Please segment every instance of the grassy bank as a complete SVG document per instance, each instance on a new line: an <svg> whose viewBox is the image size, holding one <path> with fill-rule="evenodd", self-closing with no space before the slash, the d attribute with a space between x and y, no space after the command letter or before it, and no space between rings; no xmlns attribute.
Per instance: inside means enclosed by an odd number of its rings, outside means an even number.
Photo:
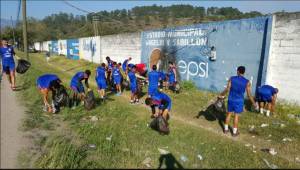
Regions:
<svg viewBox="0 0 300 170"><path fill-rule="evenodd" d="M82 107L72 110L65 108L58 114L53 116L43 113L41 108L42 104L41 97L38 93L35 83L37 77L45 73L55 73L61 78L65 85L69 87L69 82L73 74L77 71L89 68L93 70L91 82L94 82L94 71L97 65L82 61L73 61L60 57L55 57L47 64L42 54L31 54L32 68L24 75L18 76L18 83L24 88L18 93L28 108L27 117L24 121L24 130L37 132L41 131L45 132L37 138L35 143L40 149L33 153L27 153L33 155L33 167L40 168L154 168L162 167L205 168L268 168L263 158L281 168L293 168L300 167L294 160L300 150L299 144L300 128L294 121L289 120L284 114L288 113L295 114L300 112L299 106L279 105L279 115L275 118L267 118L252 112L246 112L241 119L241 136L237 138L223 135L217 119L208 117L213 113L204 109L216 95L212 93L199 91L191 87L180 94L171 94L173 101L172 117L170 123L171 134L163 137L146 126L150 121L150 110L143 105L129 105L129 92L124 92L121 97L110 95L108 101L100 104L92 111L85 111ZM279 154L274 156L259 150L265 147L275 147ZM248 125L255 125L256 129L255 134L249 134ZM286 126L282 128L272 123L280 120L284 122ZM283 137L293 138L292 142L285 143L281 142ZM157 148L168 150L169 154L161 155ZM268 123L270 127L260 128L260 123ZM198 119L194 118L200 111L202 116ZM95 116L98 120L92 121L89 116ZM246 143L250 143L252 147L245 147ZM203 161L198 158L199 153L203 157ZM148 158L148 165L143 161ZM95 83L91 87L95 90Z"/></svg>

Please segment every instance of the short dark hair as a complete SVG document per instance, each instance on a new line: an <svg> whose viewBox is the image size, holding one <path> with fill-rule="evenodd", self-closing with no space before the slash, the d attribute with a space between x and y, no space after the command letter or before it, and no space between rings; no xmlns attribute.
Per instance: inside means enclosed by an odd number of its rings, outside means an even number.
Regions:
<svg viewBox="0 0 300 170"><path fill-rule="evenodd" d="M8 39L6 38L2 38L2 41L8 41Z"/></svg>
<svg viewBox="0 0 300 170"><path fill-rule="evenodd" d="M152 102L152 98L148 97L145 99L145 104L149 106L149 104L150 106Z"/></svg>
<svg viewBox="0 0 300 170"><path fill-rule="evenodd" d="M168 64L172 64L173 66L173 62L171 61L169 61Z"/></svg>
<svg viewBox="0 0 300 170"><path fill-rule="evenodd" d="M237 70L240 74L244 74L246 69L245 66L239 66L237 69Z"/></svg>
<svg viewBox="0 0 300 170"><path fill-rule="evenodd" d="M275 92L278 93L279 91L279 89L277 88L275 88Z"/></svg>
<svg viewBox="0 0 300 170"><path fill-rule="evenodd" d="M110 60L110 57L108 56L107 55L106 60Z"/></svg>
<svg viewBox="0 0 300 170"><path fill-rule="evenodd" d="M155 65L153 65L152 68L152 70L157 70L157 66Z"/></svg>
<svg viewBox="0 0 300 170"><path fill-rule="evenodd" d="M91 75L91 71L89 70L85 70L85 72L89 77Z"/></svg>
<svg viewBox="0 0 300 170"><path fill-rule="evenodd" d="M60 85L60 80L58 79L56 80L54 80L50 82L49 87L50 88L55 89L59 89Z"/></svg>
<svg viewBox="0 0 300 170"><path fill-rule="evenodd" d="M118 63L119 66L123 65L121 64L123 63Z"/></svg>
<svg viewBox="0 0 300 170"><path fill-rule="evenodd" d="M113 62L113 65L117 65L117 62Z"/></svg>
<svg viewBox="0 0 300 170"><path fill-rule="evenodd" d="M136 69L136 65L133 65L132 68Z"/></svg>
<svg viewBox="0 0 300 170"><path fill-rule="evenodd" d="M101 66L104 67L106 66L105 63L102 63Z"/></svg>

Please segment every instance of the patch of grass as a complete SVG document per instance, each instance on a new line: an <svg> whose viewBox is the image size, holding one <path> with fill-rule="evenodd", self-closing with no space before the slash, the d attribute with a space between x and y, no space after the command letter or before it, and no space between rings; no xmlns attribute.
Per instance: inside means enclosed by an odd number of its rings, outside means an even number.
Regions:
<svg viewBox="0 0 300 170"><path fill-rule="evenodd" d="M162 136L150 129L147 125L150 121L150 111L145 107L128 104L129 100L129 92L124 92L122 97L110 96L108 101L99 105L93 110L89 111L85 111L82 107L72 110L65 108L55 117L46 118L37 106L42 104L36 88L29 88L21 93L31 97L27 98L30 114L29 118L34 112L41 113L35 115L30 127L39 128L43 128L44 121L54 122L68 125L73 134L78 136L75 138L69 135L51 135L41 142L45 151L34 164L38 168L147 168L142 163L145 158L151 158L150 164L152 168L158 168L160 161L165 158L158 151L158 147L170 151L172 157L171 162L163 162L163 168L178 163L185 168L268 168L261 158L266 158L269 162L274 163L280 167L289 168L295 168L300 166L296 163L277 156L273 156L259 151L260 147L256 149L257 153L253 153L251 149L247 148L241 140L234 140L212 132L206 129L199 128L196 124L218 131L222 131L216 121L207 121L204 116L197 119L192 118L201 111L205 109L210 100L214 99L218 95L213 93L196 90L190 83L183 83L185 88L190 88L179 94L170 94L173 101L172 116L170 122L171 133L167 136ZM67 87L72 75L79 70L83 70L88 68L92 70L91 83L93 81L96 64L91 64L85 61L80 60L75 62L61 57L54 57L48 65L39 54L32 54L32 71L25 74L29 82L35 81L38 76L46 72L58 74ZM248 126L254 123L257 127L262 122L266 121L279 120L278 118L266 118L251 112L245 112L241 118L241 129L243 134L247 134ZM281 131L272 127L268 130L274 134L282 135L292 128L292 124ZM264 138L268 131L260 132L264 129L257 129L259 135L255 140ZM296 155L296 151L300 148L295 140L296 145L287 145L295 147L293 153L288 155ZM96 144L96 149L86 148L87 144ZM89 116L96 116L99 120L94 122L89 119ZM182 161L179 157L186 156L189 161ZM197 158L198 153L202 155L204 159L202 161ZM281 152L290 151L291 148L283 148ZM299 132L292 131L296 139ZM53 129L57 129L57 125L53 124ZM278 142L274 141L274 145L279 145ZM297 111L297 107L290 110ZM95 88L93 82L91 88ZM254 143L258 147L259 143ZM65 129L61 129L57 131L62 131ZM34 105L37 107L29 107ZM77 141L80 138L81 142Z"/></svg>

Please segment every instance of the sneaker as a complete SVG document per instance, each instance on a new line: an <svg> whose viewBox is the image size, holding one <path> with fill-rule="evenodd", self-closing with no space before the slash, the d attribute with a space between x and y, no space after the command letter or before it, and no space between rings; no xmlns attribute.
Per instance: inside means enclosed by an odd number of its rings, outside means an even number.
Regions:
<svg viewBox="0 0 300 170"><path fill-rule="evenodd" d="M240 136L238 135L240 134L238 130L237 132L232 134L233 138L234 137Z"/></svg>
<svg viewBox="0 0 300 170"><path fill-rule="evenodd" d="M227 129L226 131L224 128L223 133L226 134L230 131Z"/></svg>

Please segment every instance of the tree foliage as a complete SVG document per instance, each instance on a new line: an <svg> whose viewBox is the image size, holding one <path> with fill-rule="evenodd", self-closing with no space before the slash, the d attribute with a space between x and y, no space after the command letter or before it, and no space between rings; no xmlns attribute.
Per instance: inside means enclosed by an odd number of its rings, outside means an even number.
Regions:
<svg viewBox="0 0 300 170"><path fill-rule="evenodd" d="M94 25L93 16L97 16L100 20L97 25L100 35L105 35L122 33L127 32L134 32L151 29L161 28L207 22L246 18L261 16L263 15L259 12L255 11L244 13L235 8L229 7L224 7L220 8L216 7L210 7L206 9L203 7L198 7L190 5L181 5L163 6L154 5L150 6L138 6L128 10L125 9L109 11L100 11L96 13L91 13L85 16L83 15L76 15L65 13L51 14L53 15L48 16L41 20L33 18L28 18L28 32L29 44L34 44L32 42L59 39L65 39L79 37L94 36ZM20 23L14 28L16 40L22 43L22 24ZM1 33L5 38L13 39L12 34L13 29L10 27L6 27Z"/></svg>

